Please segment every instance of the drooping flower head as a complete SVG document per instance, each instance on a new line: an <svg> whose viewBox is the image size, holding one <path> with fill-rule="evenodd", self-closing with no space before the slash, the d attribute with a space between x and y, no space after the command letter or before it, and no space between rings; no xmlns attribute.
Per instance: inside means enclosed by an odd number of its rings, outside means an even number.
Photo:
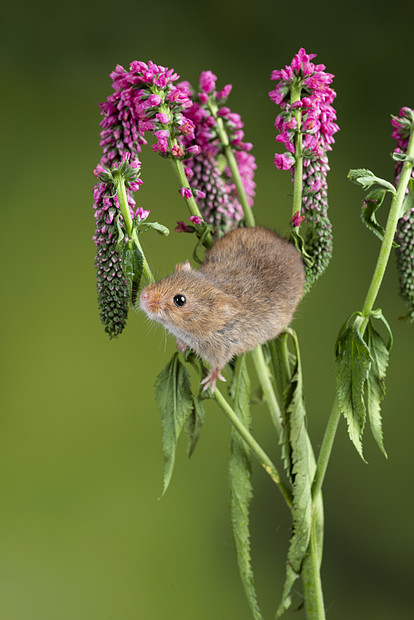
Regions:
<svg viewBox="0 0 414 620"><path fill-rule="evenodd" d="M406 301L409 307L409 314L405 317L409 322L414 322L414 207L408 209L398 221L396 235L396 240L399 246L396 250L400 289L401 294ZM407 151L410 134L414 129L414 110L404 106L400 111L400 116L393 116L391 121L393 129L392 136L397 143L394 153L403 156ZM397 185L401 173L402 161L397 161L395 168L395 185ZM414 191L412 187L408 186L407 191ZM411 177L414 178L414 170L412 170Z"/></svg>
<svg viewBox="0 0 414 620"><path fill-rule="evenodd" d="M106 331L111 338L119 335L125 326L128 314L130 293L128 282L123 273L121 255L116 249L119 233L119 229L124 230L123 219L120 213L118 199L112 182L111 171L99 164L94 172L99 182L95 186L93 191L94 203L94 213L96 224L93 239L96 246L95 266L97 270L97 287L101 321ZM142 182L139 176L141 162L136 158L131 161L128 153L124 152L122 156L123 168L128 169L130 180L127 184L126 188L128 203L132 219L137 219L141 221L148 216L149 211L144 211L141 207L135 208L135 201L130 193L136 191ZM114 162L113 169L117 168L119 162Z"/></svg>
<svg viewBox="0 0 414 620"><path fill-rule="evenodd" d="M335 134L339 128L336 122L336 112L332 105L336 93L330 86L334 75L325 72L325 65L312 63L316 54L308 54L302 47L290 63L284 69L272 71L271 79L276 81L276 88L268 93L272 101L281 107L281 112L276 116L275 126L278 132L275 140L285 146L285 153L275 153L275 167L281 170L290 170L294 179L296 164L303 166L302 204L296 218L292 218L292 227L296 228L304 221L307 225L305 244L308 261L306 265L307 289L321 275L328 265L332 252L332 238L331 225L328 218L327 185L326 177L329 170L327 152L331 150Z"/></svg>

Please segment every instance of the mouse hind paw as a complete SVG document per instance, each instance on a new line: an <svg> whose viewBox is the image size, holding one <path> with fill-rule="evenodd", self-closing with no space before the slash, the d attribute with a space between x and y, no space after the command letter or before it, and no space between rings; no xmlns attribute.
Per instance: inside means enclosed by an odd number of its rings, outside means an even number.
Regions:
<svg viewBox="0 0 414 620"><path fill-rule="evenodd" d="M203 391L207 390L210 386L212 392L214 393L216 385L218 379L225 382L226 380L221 373L221 368L211 368L207 376L201 381L201 385L203 385Z"/></svg>

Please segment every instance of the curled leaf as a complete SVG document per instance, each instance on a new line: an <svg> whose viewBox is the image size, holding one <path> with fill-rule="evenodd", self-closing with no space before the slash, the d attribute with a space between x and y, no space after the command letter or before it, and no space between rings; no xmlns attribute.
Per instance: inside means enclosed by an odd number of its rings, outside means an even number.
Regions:
<svg viewBox="0 0 414 620"><path fill-rule="evenodd" d="M369 189L371 187L375 184L378 184L385 188L388 191L395 195L396 191L395 187L389 182L383 179L378 177L371 171L367 169L351 169L348 174L348 178L353 182L360 185L365 189Z"/></svg>

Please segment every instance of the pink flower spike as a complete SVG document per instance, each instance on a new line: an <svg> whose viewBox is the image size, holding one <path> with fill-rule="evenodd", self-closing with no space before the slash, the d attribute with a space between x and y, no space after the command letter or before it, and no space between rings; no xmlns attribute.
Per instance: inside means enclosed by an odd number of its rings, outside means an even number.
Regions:
<svg viewBox="0 0 414 620"><path fill-rule="evenodd" d="M202 219L200 216L192 215L189 219L192 223L197 224L201 224L203 220Z"/></svg>
<svg viewBox="0 0 414 620"><path fill-rule="evenodd" d="M300 211L297 211L293 216L291 220L291 225L294 227L298 227L305 219L305 217L300 215Z"/></svg>
<svg viewBox="0 0 414 620"><path fill-rule="evenodd" d="M185 199L189 199L193 196L191 188L181 187L179 191L180 191L181 196L185 198Z"/></svg>

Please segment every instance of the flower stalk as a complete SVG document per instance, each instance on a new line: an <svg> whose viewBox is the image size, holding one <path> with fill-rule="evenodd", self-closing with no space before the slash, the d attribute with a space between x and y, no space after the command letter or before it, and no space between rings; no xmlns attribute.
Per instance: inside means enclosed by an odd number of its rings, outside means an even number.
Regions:
<svg viewBox="0 0 414 620"><path fill-rule="evenodd" d="M125 181L122 175L114 175L115 186L117 194L119 206L127 232L128 237L135 243L143 258L143 273L148 282L155 282L155 280L139 240L137 232L133 225L133 221L130 212L125 185Z"/></svg>
<svg viewBox="0 0 414 620"><path fill-rule="evenodd" d="M289 508L292 508L292 496L290 490L280 476L274 464L265 452L242 423L232 408L223 396L220 391L216 388L214 395L216 401L230 422L253 452L255 457L273 481L279 488Z"/></svg>
<svg viewBox="0 0 414 620"><path fill-rule="evenodd" d="M255 219L252 212L238 167L229 139L224 127L223 121L217 114L217 104L210 99L209 102L209 107L211 112L217 123L217 133L221 142L223 149L236 189L241 205L242 205L246 226L255 226Z"/></svg>

